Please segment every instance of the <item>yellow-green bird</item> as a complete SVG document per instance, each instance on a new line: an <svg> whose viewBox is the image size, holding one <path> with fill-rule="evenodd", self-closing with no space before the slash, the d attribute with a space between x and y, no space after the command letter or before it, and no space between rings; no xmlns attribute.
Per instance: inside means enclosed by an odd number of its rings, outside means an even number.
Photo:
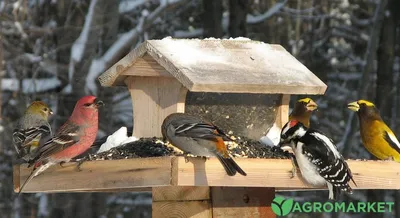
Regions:
<svg viewBox="0 0 400 218"><path fill-rule="evenodd" d="M348 108L353 111L357 112L359 119L360 129L360 133L362 141L366 149L373 155L379 159L384 160L395 160L396 162L400 162L400 144L397 138L391 129L386 125L382 119L378 110L373 103L365 100L357 100L359 101L352 102L348 104Z"/></svg>
<svg viewBox="0 0 400 218"><path fill-rule="evenodd" d="M305 126L308 128L310 127L310 119L312 112L318 108L318 105L310 98L302 98L297 101L294 107L294 108L289 116L289 121L294 120L296 120L300 122Z"/></svg>
<svg viewBox="0 0 400 218"><path fill-rule="evenodd" d="M34 101L25 111L22 117L18 121L16 126L13 132L13 140L14 144L18 157L28 161L29 157L28 155L36 150L40 143L41 138L47 135L51 135L51 127L48 121L49 116L54 113L53 112L48 105L41 101Z"/></svg>

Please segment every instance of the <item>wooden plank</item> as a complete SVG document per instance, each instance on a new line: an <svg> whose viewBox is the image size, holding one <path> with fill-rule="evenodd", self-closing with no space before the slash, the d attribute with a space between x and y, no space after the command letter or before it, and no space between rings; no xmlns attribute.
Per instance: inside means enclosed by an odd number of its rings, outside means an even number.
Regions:
<svg viewBox="0 0 400 218"><path fill-rule="evenodd" d="M275 124L276 123L278 127L282 128L288 121L289 113L289 109L290 95L284 94L283 94L281 98L281 102L279 106L278 106L276 118Z"/></svg>
<svg viewBox="0 0 400 218"><path fill-rule="evenodd" d="M20 185L23 185L21 184L20 175L20 167L22 166L18 165L13 165L13 184L15 192L18 192L19 190Z"/></svg>
<svg viewBox="0 0 400 218"><path fill-rule="evenodd" d="M204 200L209 200L210 198L210 188L205 186L198 187L190 186L167 186L165 187L159 187L153 188L152 195L153 201L183 201Z"/></svg>
<svg viewBox="0 0 400 218"><path fill-rule="evenodd" d="M114 192L152 192L152 188L150 187L143 187L141 188L122 188L116 189L110 188L112 189L105 189L95 190L89 189L85 190L73 191L78 193L81 192Z"/></svg>
<svg viewBox="0 0 400 218"><path fill-rule="evenodd" d="M185 99L187 91L175 78L161 77L127 77L126 82L130 92L133 104L133 127L134 125L133 134L136 137L161 137L161 125L166 116L175 112L184 112L185 106Z"/></svg>
<svg viewBox="0 0 400 218"><path fill-rule="evenodd" d="M213 218L233 217L250 218L262 218L266 217L271 218L276 217L271 207L271 203L275 195L274 188L234 187L212 187L212 208Z"/></svg>
<svg viewBox="0 0 400 218"><path fill-rule="evenodd" d="M211 218L210 199L210 187L181 187L171 186L169 187L157 187L153 188L152 193L152 198L153 202L152 207L152 217L192 217L207 218Z"/></svg>
<svg viewBox="0 0 400 218"><path fill-rule="evenodd" d="M99 161L89 161L84 163L80 172L75 169L76 163L67 163L64 167L54 166L32 180L25 188L23 192L62 192L93 191L112 191L124 189L169 186L215 186L238 187L274 187L278 190L297 190L315 188L319 189L321 187L309 187L303 184L300 178L300 173L296 178L290 179L291 161L286 159L259 159L235 158L236 162L247 172L247 176L238 175L231 177L227 176L222 166L216 158L210 158L206 161L201 158L190 157L187 164L183 157L161 157L159 158L145 158ZM350 184L354 189L400 189L400 164L392 161L373 161L347 160L349 166L353 173L357 186ZM17 193L21 184L25 181L31 171L25 165L20 166L14 166L14 189ZM186 194L195 193L187 190Z"/></svg>
<svg viewBox="0 0 400 218"><path fill-rule="evenodd" d="M81 165L81 171L76 171L76 163L68 163L62 166L57 165L50 168L38 176L34 178L24 188L23 192L64 192L94 190L103 190L108 191L117 189L147 187L165 186L170 184L171 178L171 161L172 157L164 157L162 158L147 158L127 159L115 160L93 161L87 161ZM14 189L17 193L21 184L29 176L31 169L26 168L26 165L22 165L18 170L14 167L14 179L19 172L19 179L14 180Z"/></svg>
<svg viewBox="0 0 400 218"><path fill-rule="evenodd" d="M201 40L179 39L165 39L161 40L148 40L132 51L103 74L99 78L101 85L105 86L124 85L122 81L127 77L120 73L137 64L142 67L143 63L137 61L147 52L163 69L158 67L150 74L156 76L155 71L163 72L167 71L184 85L188 90L196 92L254 93L300 94L324 94L327 87L324 83L280 45L272 45L250 40Z"/></svg>
<svg viewBox="0 0 400 218"><path fill-rule="evenodd" d="M167 77L172 77L172 75L168 73L168 71L154 60L150 55L146 54L142 57L137 59L135 63L131 66L126 68L127 69L120 74L122 76L146 76Z"/></svg>
<svg viewBox="0 0 400 218"><path fill-rule="evenodd" d="M237 158L235 160L247 174L247 176L238 175L231 177L227 175L219 162L216 158L210 158L206 161L200 158L190 158L187 164L182 156L176 159L176 164L178 164L178 170L173 174L174 180L174 185L183 186L222 186L245 187L265 187L288 188L309 188L300 180L300 174L296 177L290 180L290 171L292 167L290 160L286 159L259 159ZM347 160L349 166L353 173L356 182L358 186L356 188L353 183L349 184L355 189L400 189L400 164L392 161L373 161Z"/></svg>
<svg viewBox="0 0 400 218"><path fill-rule="evenodd" d="M212 218L212 211L210 208L210 202L206 200L204 201L186 201L180 202L172 201L168 201L152 202L152 217L155 218L173 217L174 218Z"/></svg>

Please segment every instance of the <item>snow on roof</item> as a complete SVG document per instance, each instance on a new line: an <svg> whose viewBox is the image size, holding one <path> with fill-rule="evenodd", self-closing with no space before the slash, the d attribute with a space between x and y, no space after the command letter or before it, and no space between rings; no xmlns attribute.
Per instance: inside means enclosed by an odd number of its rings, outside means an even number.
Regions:
<svg viewBox="0 0 400 218"><path fill-rule="evenodd" d="M208 38L204 40L196 39L175 39L168 37L161 40L148 40L134 50L98 78L103 86L124 85L123 81L126 76L144 75L135 68L143 56L150 55L160 66L156 69L163 68L183 84L188 90L198 92L220 92L243 93L271 93L294 94L323 94L327 88L324 83L280 45L272 45L242 37L233 39L220 39ZM130 69L135 69L128 73L122 73Z"/></svg>

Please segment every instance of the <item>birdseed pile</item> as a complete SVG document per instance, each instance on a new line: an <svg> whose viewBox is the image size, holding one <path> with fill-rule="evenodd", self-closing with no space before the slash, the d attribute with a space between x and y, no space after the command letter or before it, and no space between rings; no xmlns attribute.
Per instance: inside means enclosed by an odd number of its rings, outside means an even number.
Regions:
<svg viewBox="0 0 400 218"><path fill-rule="evenodd" d="M142 138L138 140L109 150L98 154L89 154L88 159L91 160L111 160L120 159L139 158L150 157L173 156L182 156L183 152L168 143L164 143L160 138ZM230 136L235 141L227 142L230 154L234 157L257 158L266 158L285 159L289 158L289 153L277 147L273 147L267 146L256 140L249 139L242 137L238 137Z"/></svg>

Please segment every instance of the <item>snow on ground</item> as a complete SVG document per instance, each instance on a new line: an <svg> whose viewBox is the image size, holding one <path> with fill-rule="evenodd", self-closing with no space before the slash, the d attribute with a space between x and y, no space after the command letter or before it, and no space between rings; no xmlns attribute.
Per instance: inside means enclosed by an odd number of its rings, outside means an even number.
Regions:
<svg viewBox="0 0 400 218"><path fill-rule="evenodd" d="M100 153L111 149L112 148L120 146L125 144L131 142L138 140L135 136L128 137L127 133L127 129L126 127L122 127L119 129L107 138L106 142L102 144L100 148L97 152L98 153Z"/></svg>

